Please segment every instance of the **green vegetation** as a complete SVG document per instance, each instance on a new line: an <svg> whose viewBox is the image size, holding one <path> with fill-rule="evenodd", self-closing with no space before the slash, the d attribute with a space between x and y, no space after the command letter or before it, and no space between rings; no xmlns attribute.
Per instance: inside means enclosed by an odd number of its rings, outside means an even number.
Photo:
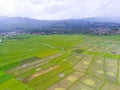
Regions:
<svg viewBox="0 0 120 90"><path fill-rule="evenodd" d="M52 35L54 36L44 35L40 36L36 35L24 35L24 36L22 35L21 37L26 37L26 36L30 38L24 39L20 39L22 40L16 39L13 38L12 40L6 39L0 44L0 66L3 65L10 63L11 63L22 60L26 58L31 58L29 57L37 56L41 58L48 56L52 54L56 54L55 53L63 51L60 49L65 48L63 49L67 50L77 43L77 42L81 42L81 36L78 35L78 36L73 35L72 37L69 35Z"/></svg>
<svg viewBox="0 0 120 90"><path fill-rule="evenodd" d="M5 38L0 44L0 90L47 90L87 90L120 90L120 68L119 64L120 54L120 42L119 44L120 37L118 36L108 36L76 35L19 35L17 36L13 36Z"/></svg>

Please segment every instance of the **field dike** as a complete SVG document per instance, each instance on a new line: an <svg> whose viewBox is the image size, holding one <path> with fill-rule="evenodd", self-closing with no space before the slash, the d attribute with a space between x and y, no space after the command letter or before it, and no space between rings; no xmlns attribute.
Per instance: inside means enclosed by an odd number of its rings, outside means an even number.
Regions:
<svg viewBox="0 0 120 90"><path fill-rule="evenodd" d="M26 83L34 79L35 78L45 74L46 73L47 73L59 67L60 66L56 65L54 66L53 66L44 70L40 71L37 72L29 76L22 81Z"/></svg>

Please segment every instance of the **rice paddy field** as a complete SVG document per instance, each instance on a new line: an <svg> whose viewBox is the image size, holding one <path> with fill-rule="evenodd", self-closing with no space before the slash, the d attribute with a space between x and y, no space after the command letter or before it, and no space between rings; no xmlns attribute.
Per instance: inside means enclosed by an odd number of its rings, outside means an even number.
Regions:
<svg viewBox="0 0 120 90"><path fill-rule="evenodd" d="M0 44L0 90L120 90L120 36L104 36L82 35L18 35L16 36L12 36L4 38Z"/></svg>

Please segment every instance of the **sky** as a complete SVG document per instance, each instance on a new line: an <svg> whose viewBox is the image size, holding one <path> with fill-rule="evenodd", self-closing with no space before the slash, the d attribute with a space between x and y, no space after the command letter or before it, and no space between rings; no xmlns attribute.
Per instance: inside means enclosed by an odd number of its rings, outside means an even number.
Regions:
<svg viewBox="0 0 120 90"><path fill-rule="evenodd" d="M18 17L28 17L43 20L53 20L70 19L75 19L91 17L119 17L120 15L120 0L0 0L0 16Z"/></svg>

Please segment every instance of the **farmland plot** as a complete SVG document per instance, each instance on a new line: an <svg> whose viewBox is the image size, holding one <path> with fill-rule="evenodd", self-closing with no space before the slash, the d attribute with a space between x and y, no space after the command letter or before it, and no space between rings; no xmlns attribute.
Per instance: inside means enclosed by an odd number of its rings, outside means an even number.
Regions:
<svg viewBox="0 0 120 90"><path fill-rule="evenodd" d="M120 90L120 53L120 43L116 41L120 40L119 36L97 36L77 35L25 35L31 38L20 40L15 39L11 40L5 39L4 43L0 43L1 45L0 50L1 48L0 55L1 55L0 62L0 90L54 90L114 90Z"/></svg>

